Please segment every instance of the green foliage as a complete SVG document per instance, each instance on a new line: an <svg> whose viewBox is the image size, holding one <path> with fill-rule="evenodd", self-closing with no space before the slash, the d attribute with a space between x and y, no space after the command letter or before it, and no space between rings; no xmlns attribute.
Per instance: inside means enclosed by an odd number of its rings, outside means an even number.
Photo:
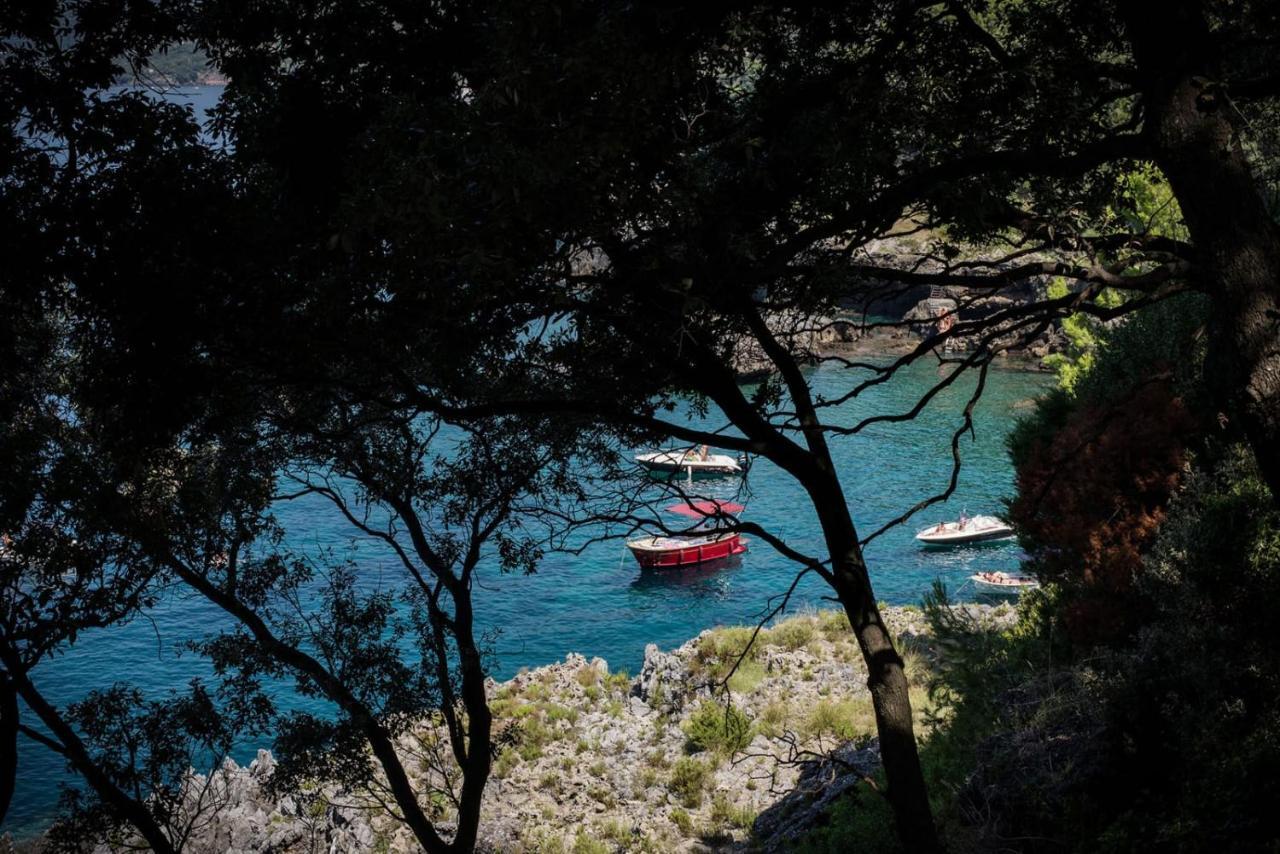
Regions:
<svg viewBox="0 0 1280 854"><path fill-rule="evenodd" d="M1052 587L1022 597L1016 626L1004 631L986 628L949 609L940 588L927 601L931 629L944 655L929 688L936 706L935 729L921 749L937 815L954 847L978 845L984 834L1037 839L1064 851L1161 849L1173 851L1270 850L1280 841L1265 801L1280 783L1280 664L1273 653L1280 645L1280 628L1273 616L1280 607L1280 514L1246 450L1210 447L1185 483L1145 560L1147 566L1137 586L1148 620L1135 640L1114 648L1095 648L1086 660L1074 661L1055 630L1063 604L1062 592ZM860 798L835 809L830 830L815 832L807 850L827 850L840 833L866 832L877 805ZM975 827L965 819L982 814L985 824Z"/></svg>
<svg viewBox="0 0 1280 854"><path fill-rule="evenodd" d="M792 651L802 648L814 638L815 634L814 619L806 615L802 615L780 622L765 633L763 640L766 645L779 646L787 650Z"/></svg>
<svg viewBox="0 0 1280 854"><path fill-rule="evenodd" d="M1092 370L1102 328L1098 320L1083 314L1073 314L1062 320L1062 330L1070 343L1067 352L1051 354L1043 361L1058 374L1058 387L1071 394L1080 380ZM1093 301L1102 307L1113 307L1124 303L1120 292L1106 289ZM1047 298L1060 299L1070 293L1067 281L1057 277L1048 285Z"/></svg>
<svg viewBox="0 0 1280 854"><path fill-rule="evenodd" d="M687 738L687 747L691 752L714 751L726 754L732 754L745 748L750 742L754 734L753 722L743 711L732 705L723 706L710 702L703 702L682 726Z"/></svg>
<svg viewBox="0 0 1280 854"><path fill-rule="evenodd" d="M1136 235L1151 235L1186 241L1190 237L1179 204L1162 172L1153 163L1144 162L1119 177L1118 198L1105 212L1106 225L1110 228L1127 231Z"/></svg>
<svg viewBox="0 0 1280 854"><path fill-rule="evenodd" d="M762 645L762 639L758 637L752 642L755 632L752 627L718 627L699 640L695 649L693 661L695 667L703 671L711 678L717 680L722 679L728 674L729 670L740 657L752 657L757 654Z"/></svg>
<svg viewBox="0 0 1280 854"><path fill-rule="evenodd" d="M685 808L694 809L702 805L705 792L712 778L712 767L706 763L693 757L682 757L673 766L668 782L668 788Z"/></svg>
<svg viewBox="0 0 1280 854"><path fill-rule="evenodd" d="M848 796L837 800L825 822L799 839L792 849L797 854L844 854L851 850L851 840L856 840L856 849L887 854L897 854L904 850L894 830L893 815L886 798L866 783L860 783L851 790Z"/></svg>
<svg viewBox="0 0 1280 854"><path fill-rule="evenodd" d="M184 42L171 45L151 55L147 60L143 77L152 82L158 77L162 81L172 84L184 85L196 83L201 76L210 71L208 56L194 42Z"/></svg>
<svg viewBox="0 0 1280 854"><path fill-rule="evenodd" d="M812 738L833 738L839 742L849 741L856 738L869 736L875 732L874 712L869 696L835 701L823 699L819 701L810 709L801 726L803 734Z"/></svg>
<svg viewBox="0 0 1280 854"><path fill-rule="evenodd" d="M725 793L717 793L713 798L709 815L710 820L714 825L742 830L749 830L756 819L756 812L748 807L735 806Z"/></svg>
<svg viewBox="0 0 1280 854"><path fill-rule="evenodd" d="M1031 458L1038 446L1048 445L1056 434L1064 427L1075 408L1075 404L1070 394L1060 387L1051 390L1037 400L1036 404L1028 414L1017 419L1005 440L1015 470L1022 468Z"/></svg>
<svg viewBox="0 0 1280 854"><path fill-rule="evenodd" d="M570 854L611 854L611 849L604 841L596 839L585 830L581 830L576 834Z"/></svg>
<svg viewBox="0 0 1280 854"><path fill-rule="evenodd" d="M1185 294L1165 300L1106 330L1098 339L1096 357L1090 370L1078 378L1075 388L1077 399L1091 403L1105 403L1125 400L1139 384L1162 372L1170 375L1174 391L1190 406L1206 406L1211 396L1204 379L1205 341L1203 331L1208 321L1210 302L1202 294Z"/></svg>
<svg viewBox="0 0 1280 854"><path fill-rule="evenodd" d="M754 691L763 681L766 675L766 671L762 663L752 658L742 660L728 680L728 688L733 692L741 694L748 694Z"/></svg>
<svg viewBox="0 0 1280 854"><path fill-rule="evenodd" d="M689 814L683 809L678 808L671 811L670 818L673 824L678 828L682 835L689 837L694 834L694 826L693 821Z"/></svg>

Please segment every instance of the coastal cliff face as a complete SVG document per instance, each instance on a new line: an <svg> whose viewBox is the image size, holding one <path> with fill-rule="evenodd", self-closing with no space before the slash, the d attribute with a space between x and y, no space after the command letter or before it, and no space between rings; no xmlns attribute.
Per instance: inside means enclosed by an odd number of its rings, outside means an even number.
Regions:
<svg viewBox="0 0 1280 854"><path fill-rule="evenodd" d="M831 802L878 768L874 721L862 662L843 612L826 611L795 616L753 637L751 627L709 629L670 653L649 645L640 674L611 673L605 661L571 654L564 661L524 672L489 689L501 746L484 800L481 850L506 852L725 851L773 849L811 829ZM347 791L321 786L307 796L272 797L268 785L276 763L268 752L244 767L230 763L209 777L193 776L189 801L200 809L189 852L264 852L415 851L413 840L380 806L375 791ZM886 608L885 616L901 642L918 715L926 708L924 681L934 656L923 614L912 608ZM424 792L447 790L451 767L442 760L443 730L426 721L400 745ZM981 619L1012 619L1012 608L963 605ZM442 829L450 827L448 797L429 798Z"/></svg>

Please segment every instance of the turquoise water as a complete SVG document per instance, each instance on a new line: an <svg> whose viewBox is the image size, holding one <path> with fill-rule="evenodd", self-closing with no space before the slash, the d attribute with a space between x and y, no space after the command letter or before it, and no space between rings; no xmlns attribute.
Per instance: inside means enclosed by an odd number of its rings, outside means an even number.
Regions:
<svg viewBox="0 0 1280 854"><path fill-rule="evenodd" d="M757 540L744 555L711 569L642 574L619 540L594 544L579 556L551 555L533 576L505 576L495 571L481 572L475 593L476 611L484 627L494 633L499 678L559 659L572 650L607 659L611 668L637 670L647 643L673 648L708 626L754 621L791 582L796 567ZM964 581L976 569L1016 568L1020 551L1012 544L943 551L922 551L913 540L914 530L966 510L970 513L998 512L1012 488L1012 473L1002 441L1020 408L1045 387L1044 375L994 370L976 414L975 435L962 440L964 462L957 492L948 504L930 509L871 544L867 556L877 597L892 604L913 603L939 578L963 599L975 597ZM942 393L913 423L875 425L856 437L834 440L833 450L855 520L862 536L944 486L950 473L950 438L974 384L971 377ZM142 620L113 630L85 636L70 652L36 669L35 680L57 704L71 702L87 690L127 679L156 697L208 672L203 661L177 653L182 640L218 630L227 623L208 602L174 595ZM809 554L820 554L821 539L813 511L798 485L767 462L757 460L749 474L745 515ZM398 566L374 544L353 541L351 529L323 499L295 502L280 511L293 548L307 551L328 548L352 553L369 584L395 584ZM50 818L65 771L54 755L29 741L21 744L17 793L4 829L21 836L40 830ZM867 414L904 411L939 377L936 366L921 364L838 411L839 420L846 423ZM809 377L816 392L833 396L849 386L850 373L833 367L814 370ZM807 579L798 590L791 609L824 605L821 581ZM698 483L703 494L727 497L736 488L733 481ZM245 762L262 743L245 744L235 758Z"/></svg>
<svg viewBox="0 0 1280 854"><path fill-rule="evenodd" d="M638 669L647 643L676 647L708 626L754 621L792 581L796 567L757 541L746 554L710 569L641 574L620 541L597 543L578 556L551 555L531 577L482 572L475 591L476 613L493 636L499 678L562 658L571 650L605 658L612 668ZM993 371L976 415L975 436L962 441L964 465L955 497L875 541L866 552L877 597L892 604L914 603L939 578L962 599L975 597L964 579L976 569L1016 568L1020 552L1011 544L944 551L922 551L913 540L914 530L967 509L970 514L998 511L1012 489L1012 472L1002 442L1017 409L1045 388L1045 376L1015 371ZM128 680L156 698L209 671L203 661L178 653L181 642L226 628L228 621L208 602L174 594L144 618L113 630L85 635L73 649L36 669L35 680L56 704L72 702L90 690ZM945 485L951 469L950 438L974 384L971 377L942 393L913 423L875 425L856 437L834 440L833 451L856 523L863 536ZM323 499L300 500L280 509L291 548L352 554L369 586L398 584L398 565L375 545L353 540L351 529ZM811 506L797 485L766 461L756 461L746 482L746 519L760 523L801 551L820 555L821 540ZM54 812L59 784L70 779L55 755L27 740L20 744L17 792L1 830L22 837L42 830ZM905 411L939 376L937 367L921 363L839 410L838 421L851 423L864 415ZM810 373L815 392L832 397L850 387L850 373L831 367ZM202 113L216 103L220 87L192 87L170 96ZM826 588L809 578L797 590L791 609L822 605ZM728 498L739 485L732 481L698 482L698 493ZM235 758L246 762L265 741L243 744Z"/></svg>

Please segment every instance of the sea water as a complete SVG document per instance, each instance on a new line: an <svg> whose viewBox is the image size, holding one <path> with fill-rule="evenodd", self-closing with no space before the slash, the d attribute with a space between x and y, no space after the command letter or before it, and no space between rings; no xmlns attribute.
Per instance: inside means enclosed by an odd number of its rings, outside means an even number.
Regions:
<svg viewBox="0 0 1280 854"><path fill-rule="evenodd" d="M492 642L495 678L508 678L519 669L555 662L571 651L605 658L612 669L637 672L647 643L671 649L713 625L753 623L774 606L798 573L798 566L756 539L744 555L705 569L642 573L619 539L592 544L578 555L548 554L533 575L507 575L482 566L474 590L476 619ZM953 498L877 538L865 551L877 599L893 604L917 603L938 579L959 599L977 598L966 577L979 569L1016 569L1021 555L1015 543L940 551L921 549L913 538L917 528L961 514L998 513L1014 488L1004 440L1015 419L1048 384L1045 375L1006 369L992 371L974 417L973 432L961 438L962 468ZM83 635L75 646L37 667L32 677L53 703L64 706L96 688L129 681L156 699L183 688L192 677L209 678L208 664L181 649L182 642L230 627L230 621L206 600L175 592L144 617L125 626ZM947 485L952 469L951 440L977 379L971 374L945 390L913 421L875 424L851 437L831 437L832 451L855 522L862 537ZM822 557L822 539L812 506L797 483L765 460L754 460L745 484L733 480L696 482L700 494L738 499L748 506L744 518L761 525L801 552ZM354 559L365 587L396 587L402 576L398 563L381 547L360 539L325 498L309 497L280 507L289 547L305 553L331 552ZM71 779L58 756L25 738L20 742L17 787L9 814L1 829L21 838L44 830L55 813L59 786ZM869 415L905 412L951 367L922 362L827 413L831 422L848 426ZM867 376L831 364L807 372L814 393L833 399ZM788 610L832 606L823 583L810 575L797 586ZM216 87L196 88L182 94L200 111L216 101ZM233 758L246 763L268 738L240 744ZM288 705L324 713L324 703L294 699Z"/></svg>
<svg viewBox="0 0 1280 854"><path fill-rule="evenodd" d="M502 680L522 668L555 662L571 651L605 658L612 669L638 670L647 643L671 649L713 625L753 623L774 605L795 579L798 566L757 539L743 556L704 569L642 573L620 539L593 543L579 555L548 554L533 575L506 575L489 566L478 570L474 595L478 623L492 641L496 677ZM893 604L915 603L939 579L961 600L977 598L966 578L979 569L1015 569L1021 556L1015 543L946 550L924 550L913 540L916 529L960 515L999 512L1012 491L1012 470L1002 442L1014 420L1047 385L1044 375L1010 370L993 370L975 414L973 434L961 438L962 468L953 498L870 543L866 555L877 599ZM184 687L192 677L209 677L207 664L179 647L183 641L229 627L229 620L205 600L176 594L130 625L84 635L72 649L36 668L33 677L51 701L61 705L119 681L134 683L154 698ZM968 376L942 392L914 421L876 424L851 437L832 437L833 453L855 522L862 537L945 486L951 474L951 439L976 380ZM795 481L765 460L754 460L745 485L734 480L695 482L694 488L703 495L739 498L747 507L744 518L763 526L801 552L822 557L822 539L811 503ZM356 561L364 587L397 587L402 570L385 548L361 539L324 498L309 497L280 507L289 547L310 555L329 551ZM21 838L44 828L54 813L59 785L69 779L60 760L41 745L22 740L15 800L3 828ZM938 367L922 363L833 411L830 420L847 426L870 414L906 411L940 376ZM846 370L832 366L812 370L808 376L816 393L834 398L854 380ZM800 582L787 610L833 606L821 581L811 576ZM269 738L240 745L234 758L245 763ZM290 705L324 713L324 703L293 700Z"/></svg>

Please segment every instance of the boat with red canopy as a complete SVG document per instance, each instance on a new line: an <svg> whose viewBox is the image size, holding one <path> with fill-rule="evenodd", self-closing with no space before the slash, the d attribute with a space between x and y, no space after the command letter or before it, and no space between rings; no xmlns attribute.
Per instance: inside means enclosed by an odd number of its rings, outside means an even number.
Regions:
<svg viewBox="0 0 1280 854"><path fill-rule="evenodd" d="M733 556L746 551L747 547L738 531L721 531L722 525L736 523L736 516L746 508L742 505L718 500L703 500L676 504L666 508L667 511L698 520L703 523L686 533L639 538L626 544L643 569L659 569L689 567Z"/></svg>

